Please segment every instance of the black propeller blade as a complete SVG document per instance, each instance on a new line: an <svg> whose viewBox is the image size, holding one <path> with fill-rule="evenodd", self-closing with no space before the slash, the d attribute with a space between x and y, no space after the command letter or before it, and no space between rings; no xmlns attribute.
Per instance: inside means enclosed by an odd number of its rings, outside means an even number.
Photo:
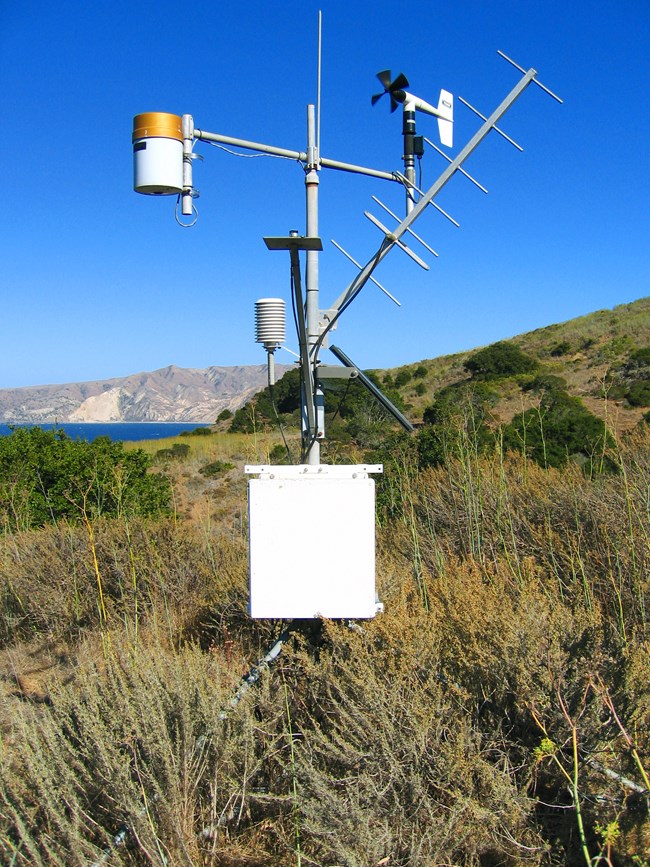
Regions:
<svg viewBox="0 0 650 867"><path fill-rule="evenodd" d="M381 93L373 95L371 100L373 107L381 97L387 92L390 96L391 112L394 112L400 102L404 102L405 97L403 89L410 85L407 79L402 72L391 83L391 74L390 70L385 70L377 73L377 77L385 90Z"/></svg>

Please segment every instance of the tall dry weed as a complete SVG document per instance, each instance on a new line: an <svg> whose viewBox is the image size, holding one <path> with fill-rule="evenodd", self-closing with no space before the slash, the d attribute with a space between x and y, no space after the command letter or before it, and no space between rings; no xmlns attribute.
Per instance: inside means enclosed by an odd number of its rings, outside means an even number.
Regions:
<svg viewBox="0 0 650 867"><path fill-rule="evenodd" d="M189 645L175 652L166 645L143 644L136 653L113 642L111 655L98 665L85 665L71 683L51 689L51 704L35 718L28 708L14 714L14 748L3 753L0 769L0 855L4 863L37 865L142 864L219 864L227 851L239 851L245 864L246 836L256 838L251 829L248 788L255 783L266 749L273 748L273 739L259 736L254 717L245 705L229 711L229 696L238 676L224 667L218 657Z"/></svg>
<svg viewBox="0 0 650 867"><path fill-rule="evenodd" d="M0 544L0 644L38 637L73 640L99 625L109 630L117 624L136 632L142 623L154 621L167 626L170 637L176 641L186 629L191 631L207 611L231 610L243 617L246 607L246 549L244 540L221 532L203 533L199 527L179 524L170 518L157 521L115 519L94 522L92 539L84 528L63 523L28 532L5 535ZM98 575L102 592L102 608L98 603Z"/></svg>

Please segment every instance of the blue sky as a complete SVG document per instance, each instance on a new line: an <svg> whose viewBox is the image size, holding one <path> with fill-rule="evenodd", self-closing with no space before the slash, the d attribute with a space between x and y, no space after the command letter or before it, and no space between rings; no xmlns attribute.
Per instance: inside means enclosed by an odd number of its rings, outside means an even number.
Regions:
<svg viewBox="0 0 650 867"><path fill-rule="evenodd" d="M206 158L195 170L200 220L192 230L176 226L173 199L140 196L132 191L132 115L154 110L193 114L197 127L301 151L306 145L306 105L316 97L317 11L323 10L322 156L391 171L402 169L401 116L382 102L371 108L370 97L379 89L375 73L385 68L408 75L412 91L434 104L442 86L489 114L518 80L519 74L495 53L500 48L565 100L563 107L531 85L504 119L501 126L525 148L522 155L493 132L465 166L490 191L487 197L458 174L437 200L462 224L459 230L429 208L414 227L441 255L437 260L413 243L432 268L427 274L396 249L380 266L375 276L403 303L399 309L369 284L342 319L334 341L362 367L390 367L467 349L649 295L650 234L648 177L650 4L645 0L610 2L478 2L406 4L328 0L298 4L211 2L44 2L0 0L0 87L3 128L0 145L5 194L0 219L2 293L0 387L100 379L173 365L188 367L263 363L266 355L253 341L254 301L263 296L289 297L288 255L267 252L261 237L304 228L304 174L299 164L271 158L241 159L200 143L195 150ZM329 242L333 238L363 263L375 252L381 236L362 214L367 209L390 222L370 197L375 194L400 214L404 201L397 184L325 170L320 175L321 306L327 307L354 277L355 269ZM457 103L454 154L481 123ZM429 149L421 164L426 189L447 165ZM435 120L418 115L418 132L436 140Z"/></svg>

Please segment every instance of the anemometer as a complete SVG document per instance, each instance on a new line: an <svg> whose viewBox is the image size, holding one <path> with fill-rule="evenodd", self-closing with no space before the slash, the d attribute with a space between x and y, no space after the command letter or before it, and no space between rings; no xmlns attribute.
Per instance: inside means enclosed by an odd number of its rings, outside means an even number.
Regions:
<svg viewBox="0 0 650 867"><path fill-rule="evenodd" d="M200 141L237 147L300 161L305 171L306 232L290 231L287 236L263 238L268 250L289 252L291 264L291 299L296 321L301 378L302 462L296 466L247 465L249 507L250 614L262 618L372 618L382 607L375 595L375 495L372 474L383 472L381 465L326 465L320 463L320 443L325 438L324 383L329 379L359 379L407 431L413 426L339 347L328 344L339 318L371 280L396 304L400 303L373 277L374 270L395 246L426 271L430 266L402 240L407 234L433 255L438 255L411 227L430 205L456 226L460 225L433 200L458 171L485 193L487 189L464 170L463 163L493 129L519 150L523 149L496 125L531 82L559 102L563 102L537 79L536 69L525 70L502 52L497 53L522 74L517 84L487 118L460 96L458 100L483 121L480 127L454 157L426 137L416 135L417 112L435 118L442 147L453 148L454 97L447 89L440 90L436 107L408 90L409 82L401 71L393 80L389 69L376 74L383 90L370 98L373 106L387 96L391 112L402 106L403 171L384 171L323 157L320 152L320 18L317 104L308 106L307 145L303 152L240 139L195 127L193 116L153 112L136 115L133 128L134 190L147 195L176 195L183 215L193 225L198 215L193 180L194 145ZM374 195L372 199L391 217L392 229L368 210L364 214L380 231L382 238L375 253L362 265L336 241L333 245L357 267L357 275L329 307L320 309L319 298L318 257L322 249L318 223L319 174L323 168L351 172L402 185L405 192L405 217L399 217ZM255 308L256 339L267 351L270 386L274 381L273 355L285 342L285 301L278 298L258 299ZM447 166L426 192L416 186L415 159L423 155L425 142L446 160ZM322 364L321 350L329 348L342 365ZM305 261L303 289L301 254Z"/></svg>

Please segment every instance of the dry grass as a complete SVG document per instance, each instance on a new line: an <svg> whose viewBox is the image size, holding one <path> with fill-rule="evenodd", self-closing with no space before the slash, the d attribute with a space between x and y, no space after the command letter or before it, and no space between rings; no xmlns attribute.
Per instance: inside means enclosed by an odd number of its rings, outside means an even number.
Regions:
<svg viewBox="0 0 650 867"><path fill-rule="evenodd" d="M650 760L650 434L646 429L618 446L618 473L590 481L574 466L558 474L511 456L479 457L470 451L443 468L417 473L405 458L388 479L390 515L382 515L378 532L378 584L387 612L357 629L330 622L297 628L277 666L235 706L231 695L241 676L268 649L281 625L250 621L246 615L246 539L244 486L235 475L215 481L204 512L179 510L175 518L154 522L98 521L92 541L83 528L57 527L3 537L0 569L4 682L0 755L0 862L11 864L42 864L367 865L534 865L597 864L637 867L647 864L648 800L644 791ZM195 504L193 457L177 465L177 498ZM99 613L92 544L105 595L106 618ZM223 444L199 460L232 458Z"/></svg>

